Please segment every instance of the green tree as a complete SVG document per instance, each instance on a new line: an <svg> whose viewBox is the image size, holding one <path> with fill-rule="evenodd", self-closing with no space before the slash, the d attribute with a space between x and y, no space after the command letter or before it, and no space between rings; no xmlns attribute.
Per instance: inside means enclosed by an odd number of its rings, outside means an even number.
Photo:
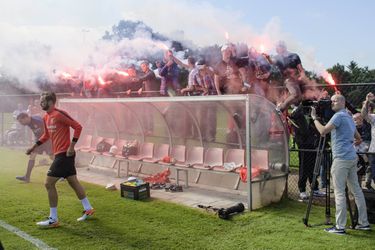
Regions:
<svg viewBox="0 0 375 250"><path fill-rule="evenodd" d="M328 72L332 74L332 76L337 84L344 83L346 83L350 81L351 76L349 72L345 70L345 66L338 63L331 68L327 70Z"/></svg>

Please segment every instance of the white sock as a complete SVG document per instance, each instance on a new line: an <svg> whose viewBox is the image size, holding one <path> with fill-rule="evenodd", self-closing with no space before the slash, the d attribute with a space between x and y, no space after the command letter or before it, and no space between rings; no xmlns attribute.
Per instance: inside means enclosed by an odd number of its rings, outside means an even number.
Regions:
<svg viewBox="0 0 375 250"><path fill-rule="evenodd" d="M92 209L92 207L87 197L85 197L85 198L81 200L83 206L85 211L88 210Z"/></svg>
<svg viewBox="0 0 375 250"><path fill-rule="evenodd" d="M57 207L50 207L50 216L48 216L55 220L57 220L58 219L57 214Z"/></svg>

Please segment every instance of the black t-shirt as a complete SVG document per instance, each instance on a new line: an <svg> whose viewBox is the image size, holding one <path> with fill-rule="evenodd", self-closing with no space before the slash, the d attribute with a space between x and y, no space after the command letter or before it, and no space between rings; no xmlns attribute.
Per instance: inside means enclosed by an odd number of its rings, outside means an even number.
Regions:
<svg viewBox="0 0 375 250"><path fill-rule="evenodd" d="M236 64L238 68L242 68L248 66L249 62L249 61L248 57L243 57L234 59L235 60L235 64Z"/></svg>
<svg viewBox="0 0 375 250"><path fill-rule="evenodd" d="M142 75L139 79L142 83L144 85L142 85L144 89L142 90L147 91L158 91L160 88L160 84L159 84L153 71L152 70L148 70L147 72ZM153 93L148 93L151 94Z"/></svg>
<svg viewBox="0 0 375 250"><path fill-rule="evenodd" d="M297 54L293 53L291 53L283 60L285 60L285 64L286 68L295 68L295 70L300 63L301 65L301 61L300 58Z"/></svg>
<svg viewBox="0 0 375 250"><path fill-rule="evenodd" d="M296 69L299 64L301 64L301 60L297 53L289 53L286 55L279 55L275 56L273 60L275 65L279 68L281 72L288 68L292 68Z"/></svg>
<svg viewBox="0 0 375 250"><path fill-rule="evenodd" d="M293 121L294 122L293 126L294 130L295 137L295 141L299 149L315 149L317 146L319 139L319 135L313 123L308 121L305 116L303 111L303 107L301 104L290 116L290 117ZM295 123L298 127L294 127Z"/></svg>
<svg viewBox="0 0 375 250"><path fill-rule="evenodd" d="M357 131L358 131L360 135L362 140L366 142L370 142L371 140L371 125L369 123L364 120L363 123L364 124L360 127L357 127Z"/></svg>

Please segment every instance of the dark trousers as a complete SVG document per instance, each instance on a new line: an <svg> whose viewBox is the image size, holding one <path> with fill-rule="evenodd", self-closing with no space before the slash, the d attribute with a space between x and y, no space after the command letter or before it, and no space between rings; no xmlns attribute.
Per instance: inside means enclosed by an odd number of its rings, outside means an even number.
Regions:
<svg viewBox="0 0 375 250"><path fill-rule="evenodd" d="M374 181L375 184L375 155L368 155L369 163L369 165L371 169L372 180Z"/></svg>
<svg viewBox="0 0 375 250"><path fill-rule="evenodd" d="M299 161L299 176L298 185L300 192L306 192L306 187L307 181L308 179L310 184L311 184L313 179L313 174L315 163L317 153L315 152L298 151ZM318 190L318 182L317 180L314 186L314 190Z"/></svg>

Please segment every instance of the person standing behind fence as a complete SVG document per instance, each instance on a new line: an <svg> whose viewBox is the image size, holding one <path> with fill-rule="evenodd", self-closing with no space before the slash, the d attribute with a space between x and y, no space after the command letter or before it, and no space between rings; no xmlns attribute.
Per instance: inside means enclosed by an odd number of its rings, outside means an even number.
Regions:
<svg viewBox="0 0 375 250"><path fill-rule="evenodd" d="M139 96L142 96L144 92L144 97L149 97L158 96L159 94L159 84L156 78L155 74L149 67L149 62L145 60L141 62L141 70L142 68L143 75L137 78L137 81L141 82L142 86L138 91ZM153 133L153 125L154 121L153 117L153 113L151 112L146 108L143 113L144 128L146 129L146 134L149 135Z"/></svg>
<svg viewBox="0 0 375 250"><path fill-rule="evenodd" d="M331 170L331 175L332 175L336 207L336 225L330 228L325 229L326 232L338 234L345 234L345 228L347 220L346 199L346 186L348 185L349 191L353 193L358 210L358 224L354 229L365 230L371 230L368 220L364 195L358 182L357 173L357 163L358 159L356 153L353 142L358 145L360 143L361 139L359 134L355 127L354 121L345 108L345 97L337 94L331 97L332 105L332 109L335 113L333 116L325 126L318 121L315 108L311 106L311 116L317 129L322 136L331 133L331 143L333 159Z"/></svg>
<svg viewBox="0 0 375 250"><path fill-rule="evenodd" d="M241 73L240 68L237 64L235 48L233 44L226 44L221 47L221 61L215 66L214 73L214 82L216 89L218 95L228 95L241 94L248 91L244 84L244 77ZM245 117L241 113L243 109L236 107L231 107L230 110L231 115L228 118L228 127L227 131L226 140L229 143L237 143L237 138L236 127L241 128L242 124L242 117Z"/></svg>
<svg viewBox="0 0 375 250"><path fill-rule="evenodd" d="M165 66L164 62L159 60L156 60L155 63L157 71L156 76L157 74L157 78L160 78L160 95L162 96L166 96L167 94L166 80L165 76L161 76L162 70L164 70L163 73L166 74L166 70L165 72L164 67Z"/></svg>
<svg viewBox="0 0 375 250"><path fill-rule="evenodd" d="M216 140L217 118L217 104L207 103L202 105L199 111L199 121L200 127L202 134L204 140L208 142L212 142ZM194 80L199 88L203 90L202 95L217 95L216 89L214 83L213 76L214 74L212 69L207 65L205 59L199 59L196 64L196 68L198 69L198 74L195 75Z"/></svg>
<svg viewBox="0 0 375 250"><path fill-rule="evenodd" d="M51 139L53 152L55 156L53 163L48 171L45 186L47 190L48 194L50 209L50 215L47 220L39 222L36 225L43 227L57 227L59 224L57 213L58 196L57 191L55 186L57 181L62 177L66 179L71 187L73 188L77 196L80 200L84 208L83 215L76 221L83 221L94 214L95 211L92 207L87 197L83 188L77 179L75 165L75 152L74 147L79 138L82 130L82 126L64 111L60 110L55 107L56 101L56 95L52 92L44 92L41 96L41 107L46 113L43 119L44 121L44 133L34 145L25 152L29 155L49 139ZM74 129L73 139L70 142L70 128Z"/></svg>
<svg viewBox="0 0 375 250"><path fill-rule="evenodd" d="M149 64L150 63L146 60L141 62L141 69L143 73L143 75L136 78L136 80L142 83L142 85L138 90L138 95L142 95L143 91L146 97L158 96L159 84L154 72L150 69Z"/></svg>
<svg viewBox="0 0 375 250"><path fill-rule="evenodd" d="M139 96L138 92L141 87L142 89L142 84L139 80L138 77L138 73L136 69L134 64L132 64L128 67L127 72L129 75L128 77L124 77L122 84L123 91L126 93L126 96L131 97L139 97Z"/></svg>
<svg viewBox="0 0 375 250"><path fill-rule="evenodd" d="M356 126L356 128L360 135L362 140L361 144L355 146L359 158L358 164L358 168L359 167L357 172L360 185L361 185L363 176L364 175L366 174L366 188L371 191L375 191L371 186L371 166L368 166L369 161L366 153L367 153L370 145L371 139L371 125L363 119L363 117L361 113L357 113L353 114L353 119Z"/></svg>
<svg viewBox="0 0 375 250"><path fill-rule="evenodd" d="M364 119L371 124L371 141L370 146L368 152L373 154L368 154L369 163L371 170L372 179L375 183L375 130L375 114L372 114L373 109L375 102L375 95L371 92L367 94L366 99L364 103L362 108L361 113ZM370 183L366 182L366 187L373 190L372 186L371 185L371 180Z"/></svg>
<svg viewBox="0 0 375 250"><path fill-rule="evenodd" d="M215 70L214 81L217 93L220 95L225 94L223 95L234 94L241 94L245 89L241 73L235 59L235 54L234 56L233 48L230 44L226 44L221 47L222 58L221 62L216 65Z"/></svg>
<svg viewBox="0 0 375 250"><path fill-rule="evenodd" d="M269 83L269 78L271 74L271 65L264 54L258 53L256 49L253 47L251 47L248 52L249 58L249 65L254 73L255 78L251 85L252 85L254 94L259 95L265 97L267 96L268 87Z"/></svg>
<svg viewBox="0 0 375 250"><path fill-rule="evenodd" d="M180 94L180 88L179 77L180 71L176 63L173 58L173 54L171 50L169 50L165 52L163 63L164 63L164 66L160 69L159 73L161 77L164 77L164 81L161 82L160 91L161 95L167 95L167 90L169 86L172 86L174 91L178 94L179 92Z"/></svg>
<svg viewBox="0 0 375 250"><path fill-rule="evenodd" d="M280 70L286 78L285 82L285 86L288 92L288 96L283 102L278 104L276 110L283 112L288 109L289 106L293 104L298 105L302 99L304 90L303 88L304 82L306 79L305 71L302 65L300 57L295 53L290 53L287 49L285 42L279 41L276 47L277 55L274 59Z"/></svg>
<svg viewBox="0 0 375 250"><path fill-rule="evenodd" d="M290 116L293 122L292 124L296 143L299 149L298 153L299 163L299 173L298 186L300 193L299 197L302 201L308 199L308 194L306 193L306 189L307 179L312 184L315 161L317 155L316 150L318 143L319 137L316 130L313 125L314 124L309 123L305 117L303 110L303 106L299 104L298 108L294 109ZM317 180L314 184L313 193L314 196L323 196L326 194L319 190L319 184Z"/></svg>
<svg viewBox="0 0 375 250"><path fill-rule="evenodd" d="M187 93L192 94L194 94L193 93L195 89L196 83L195 79L199 71L195 64L196 62L195 58L191 56L189 56L187 60L187 64L184 63L174 56L172 56L173 60L181 67L187 70L188 70L189 74L188 75L188 84L186 88L181 89L181 94L184 95Z"/></svg>

